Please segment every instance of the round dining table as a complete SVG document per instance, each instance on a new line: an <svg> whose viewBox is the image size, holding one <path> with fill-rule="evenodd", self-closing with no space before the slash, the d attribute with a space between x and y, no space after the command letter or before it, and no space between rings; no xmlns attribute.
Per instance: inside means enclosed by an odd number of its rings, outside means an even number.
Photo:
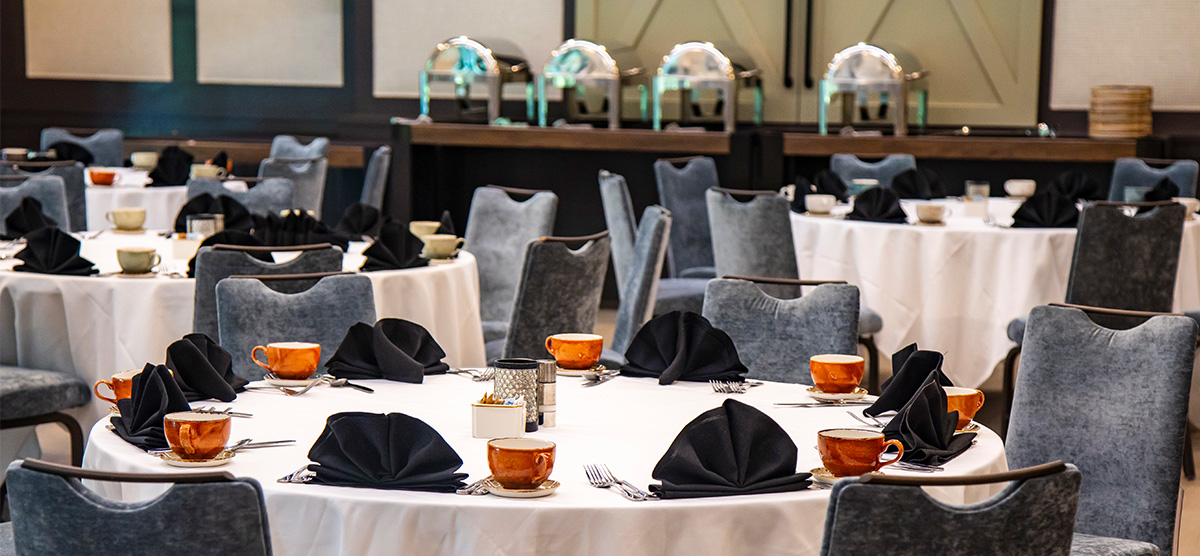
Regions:
<svg viewBox="0 0 1200 556"><path fill-rule="evenodd" d="M148 171L129 168L118 168L92 167L87 170L107 170L115 172L120 180L111 185L96 185L91 181L90 172L85 172L86 221L88 230L101 230L113 228L106 218L107 212L120 208L138 207L146 209L146 221L144 226L149 229L173 229L177 214L187 200L187 185L150 186ZM233 192L245 192L249 187L243 180L224 181L224 186Z"/></svg>
<svg viewBox="0 0 1200 556"><path fill-rule="evenodd" d="M988 219L978 210L986 207L957 200L931 201L948 206L949 216L941 226L917 223L913 201L902 201L908 225L845 220L841 217L852 207L841 205L830 215L791 214L792 230L801 278L817 280L845 280L859 287L863 304L882 315L883 325L875 340L884 357L912 342L945 353L944 371L958 386L980 387L1015 343L1007 338L1006 327L1013 318L1026 316L1033 307L1065 300L1076 233L1075 228L1009 228L1020 200L992 197L986 204ZM1200 221L1195 214L1184 226L1174 301L1176 311L1200 309Z"/></svg>
<svg viewBox="0 0 1200 556"><path fill-rule="evenodd" d="M819 486L796 492L672 500L629 501L613 490L590 487L583 470L585 464L606 464L616 476L647 489L653 468L686 423L731 397L760 409L782 426L797 447L797 472L805 472L822 465L815 447L818 431L828 428L867 428L846 412L863 406L782 407L772 403L812 401L801 384L766 383L743 394L716 394L707 383L678 382L663 387L653 378L619 377L585 389L581 378L557 378L557 426L525 434L556 443L556 458L551 478L562 484L549 497L522 499L277 482L310 461L306 455L331 414L348 411L409 414L433 426L462 459L468 483L487 477L486 439L471 437L471 405L492 387L461 375L430 375L420 384L370 380L355 381L374 389L374 393L322 385L299 397L258 390L244 392L228 405L204 400L192 404L248 412L252 417L232 419L231 442L248 437L256 441L295 440L295 445L240 451L221 470L258 480L263 489L274 553L280 556L339 554L374 555L538 554L575 555L818 554L830 491ZM111 433L103 420L94 426L84 456L85 468L122 472L157 473L188 471L171 466ZM981 426L973 446L945 464L938 477L1007 471L1004 446L999 436ZM1000 491L1006 484L925 488L937 499L954 504L978 503ZM160 494L168 485L88 482L101 496L128 501L146 500ZM884 474L930 476L884 467Z"/></svg>
<svg viewBox="0 0 1200 556"><path fill-rule="evenodd" d="M80 255L94 263L101 274L90 276L66 276L11 271L19 259L0 260L0 364L72 372L91 384L123 370L142 368L147 362L163 363L167 345L193 330L194 280L183 277L193 250L184 249L175 257L179 241L165 238L153 231L130 233L108 230L82 242ZM454 261L424 267L363 273L372 280L377 318L394 317L410 320L426 327L447 354L445 361L453 366L477 366L486 364L480 315L478 273L474 256L462 251ZM146 277L122 275L116 259L116 249L124 247L154 247L163 259L156 273ZM107 404L95 399L88 406L71 411L86 429L108 413ZM364 263L365 242L352 242L344 259L344 270L355 271ZM1 253L12 255L19 248L11 247ZM278 253L279 258L296 254Z"/></svg>

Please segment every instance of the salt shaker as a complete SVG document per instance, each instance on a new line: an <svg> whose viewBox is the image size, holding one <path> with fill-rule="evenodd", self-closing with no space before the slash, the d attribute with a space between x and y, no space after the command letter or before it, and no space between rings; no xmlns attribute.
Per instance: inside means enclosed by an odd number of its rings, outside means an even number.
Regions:
<svg viewBox="0 0 1200 556"><path fill-rule="evenodd" d="M496 396L505 399L520 396L524 398L526 411L525 432L534 432L538 430L538 406L537 401L538 371L539 363L533 359L521 358L504 358L494 361L495 377L494 388Z"/></svg>
<svg viewBox="0 0 1200 556"><path fill-rule="evenodd" d="M539 418L539 425L553 428L556 424L556 385L557 365L554 360L538 360L539 367L538 372L537 399Z"/></svg>

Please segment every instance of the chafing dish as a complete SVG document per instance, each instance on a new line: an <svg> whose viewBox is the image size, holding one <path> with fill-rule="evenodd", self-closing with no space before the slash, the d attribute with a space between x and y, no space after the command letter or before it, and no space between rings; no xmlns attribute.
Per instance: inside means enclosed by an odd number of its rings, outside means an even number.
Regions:
<svg viewBox="0 0 1200 556"><path fill-rule="evenodd" d="M524 56L516 46L501 39L472 39L461 35L439 43L429 58L420 76L420 102L422 115L429 115L430 85L437 82L453 84L456 103L460 117L470 113L470 89L473 83L484 83L487 88L487 121L492 124L500 115L500 105L503 86L510 83L524 83L525 87L527 118L532 121L534 104L533 91L534 79Z"/></svg>
<svg viewBox="0 0 1200 556"><path fill-rule="evenodd" d="M763 94L761 84L760 70L752 68L748 57L733 45L724 45L719 49L709 42L690 42L676 45L665 57L653 81L653 126L655 130L661 129L662 111L662 97L668 90L678 90L681 94L681 119L685 121L702 114L699 103L699 89L716 89L719 95L716 111L722 112L725 131L733 131L735 124L738 87L750 89L754 95L754 122L759 125L762 121Z"/></svg>
<svg viewBox="0 0 1200 556"><path fill-rule="evenodd" d="M570 39L551 52L551 57L538 79L539 125L546 126L547 103L546 86L564 89L569 117L575 119L588 113L585 96L587 86L603 87L609 128L614 129L619 127L622 103L622 89L627 86L635 86L639 89L641 119L647 120L648 79L632 48L616 48L610 51L604 46L586 40Z"/></svg>
<svg viewBox="0 0 1200 556"><path fill-rule="evenodd" d="M917 125L923 128L927 124L928 101L928 82L924 79L929 72L922 69L915 58L899 50L890 52L878 47L860 42L837 53L830 62L824 78L820 81L818 121L820 134L827 134L827 110L835 95L841 99L843 125L851 123L855 106L865 107L868 94L876 93L880 94L881 112L886 110L890 100L896 100L891 116L895 136L907 135L908 109L908 96L915 91L917 97Z"/></svg>

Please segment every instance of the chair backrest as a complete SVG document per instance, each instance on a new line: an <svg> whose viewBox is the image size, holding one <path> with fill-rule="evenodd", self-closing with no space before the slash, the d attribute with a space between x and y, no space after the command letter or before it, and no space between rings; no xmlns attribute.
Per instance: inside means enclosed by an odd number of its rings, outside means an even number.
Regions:
<svg viewBox="0 0 1200 556"><path fill-rule="evenodd" d="M315 137L308 145L301 144L296 137L288 135L278 135L273 138L269 155L270 158L294 159L307 159L328 157L330 142L327 137Z"/></svg>
<svg viewBox="0 0 1200 556"><path fill-rule="evenodd" d="M249 212L263 216L270 215L278 215L282 212L294 208L293 197L294 186L291 180L286 178L269 178L261 180L258 184L244 192L228 190L220 180L211 178L190 178L187 183L187 199L206 193L214 197L221 195L229 196L246 207Z"/></svg>
<svg viewBox="0 0 1200 556"><path fill-rule="evenodd" d="M636 240L633 246L633 257L625 274L626 289L620 295L614 331L611 344L611 350L621 353L626 351L634 336L651 317L655 306L659 281L664 265L672 218L668 210L653 204L645 209L637 231ZM614 249L614 267L616 258Z"/></svg>
<svg viewBox="0 0 1200 556"><path fill-rule="evenodd" d="M1180 197L1197 197L1197 181L1200 174L1200 163L1194 160L1181 160L1175 161L1165 168L1154 168L1149 166L1145 160L1137 158L1119 158L1115 161L1108 198L1113 201L1125 201L1127 187L1145 188L1142 193L1152 188L1165 177L1178 187ZM1141 195L1137 195L1133 201L1141 201Z"/></svg>
<svg viewBox="0 0 1200 556"><path fill-rule="evenodd" d="M916 158L910 154L891 154L876 162L866 162L860 159L856 155L839 153L831 156L830 161L830 168L842 181L848 185L855 179L877 179L880 187L891 187L892 180L898 175L908 170L916 169Z"/></svg>
<svg viewBox="0 0 1200 556"><path fill-rule="evenodd" d="M88 150L92 155L94 163L101 166L123 166L123 134L121 130L112 128L100 129L89 136L77 136L64 128L43 128L40 138L40 149L44 151L57 143L64 142L76 144Z"/></svg>
<svg viewBox="0 0 1200 556"><path fill-rule="evenodd" d="M814 355L836 353L852 355L856 353L858 333L859 293L858 287L844 283L805 282L817 286L801 297L793 299L781 299L770 296L762 290L762 285L747 280L725 277L708 281L702 314L716 327L726 332L737 347L739 359L745 364L751 377L788 383L813 384L809 368L809 358Z"/></svg>
<svg viewBox="0 0 1200 556"><path fill-rule="evenodd" d="M954 476L943 482L935 479L866 475L837 482L833 487L826 513L825 526L820 556L833 556L877 554L923 554L944 556L1017 555L1067 556L1071 553L1073 520L1080 488L1081 472L1072 465L1055 462L1032 469L992 475L969 477L971 484L1011 482L999 493L978 504L956 505L935 500L921 488L922 484L953 484Z"/></svg>
<svg viewBox="0 0 1200 556"><path fill-rule="evenodd" d="M314 211L318 220L321 216L327 171L328 160L323 157L306 159L279 159L271 158L261 161L258 174L258 178L266 178L277 177L290 179L293 185L292 196L292 208L297 208Z"/></svg>
<svg viewBox="0 0 1200 556"><path fill-rule="evenodd" d="M70 218L68 214L65 185L61 177L55 176L40 176L26 179L11 187L5 186L0 188L0 233L7 233L5 217L13 211L25 197L35 198L42 206L43 213L57 222L64 229L69 229Z"/></svg>
<svg viewBox="0 0 1200 556"><path fill-rule="evenodd" d="M195 257L195 276L193 332L203 333L214 339L219 338L216 297L215 289L218 282L233 275L280 275L337 272L343 268L343 253L341 249L326 244L322 246L303 246L269 247L272 252L300 251L299 255L289 261L281 263L269 263L253 257L247 253L262 250L239 246L201 247Z"/></svg>
<svg viewBox="0 0 1200 556"><path fill-rule="evenodd" d="M776 192L723 190L719 189L707 191L708 217L712 229L718 231L711 236L717 276L730 275L798 279L799 274L790 221L790 205L786 198ZM776 297L789 298L799 296L798 288L785 285L764 285L763 290ZM744 193L752 198L747 202L741 202L733 197Z"/></svg>
<svg viewBox="0 0 1200 556"><path fill-rule="evenodd" d="M86 186L84 175L85 169L83 163L73 162L56 162L54 163L23 163L19 169L14 165L8 165L0 166L0 175L17 175L30 177L55 176L62 178L65 188L69 220L60 221L64 228L70 231L82 231L87 229ZM45 164L46 170L32 171L27 168L39 167Z"/></svg>
<svg viewBox="0 0 1200 556"><path fill-rule="evenodd" d="M1080 215L1066 297L1067 303L1119 309L1165 312L1172 309L1186 209L1183 205L1168 203L1140 215L1126 216L1122 207L1099 203L1084 208Z"/></svg>
<svg viewBox="0 0 1200 556"><path fill-rule="evenodd" d="M503 352L503 357L543 358L545 353L545 341L548 336L558 333L592 333L599 306L610 250L608 232L602 232L591 236L572 238L543 237L529 243L525 253L523 268ZM572 251L567 245L581 242L582 246Z"/></svg>
<svg viewBox="0 0 1200 556"><path fill-rule="evenodd" d="M249 380L260 380L265 372L248 357L253 347L273 342L299 341L321 344L321 366L333 355L351 326L359 322L372 323L376 321L373 289L369 276L354 274L326 275L287 275L289 279L264 281L251 277L232 276L217 283L216 296L220 344L234 356L233 372ZM297 291L290 287L295 284L312 284L308 289ZM286 287L289 293L277 291ZM313 276L322 276L313 283Z"/></svg>
<svg viewBox="0 0 1200 556"><path fill-rule="evenodd" d="M515 201L504 188L487 186L478 188L474 191L466 228L464 249L476 257L479 273L481 296L481 316L483 321L508 322L524 266L527 245L538 238L551 235L555 222L558 197L551 191L540 191L523 201Z"/></svg>
<svg viewBox="0 0 1200 556"><path fill-rule="evenodd" d="M613 267L619 296L624 298L627 287L626 283L635 257L635 239L637 228L636 216L625 179L620 175L601 170L599 174L599 180L603 211L610 237Z"/></svg>
<svg viewBox="0 0 1200 556"><path fill-rule="evenodd" d="M1104 329L1078 308L1044 306L1033 308L1025 331L1005 449L1010 468L1055 459L1074 462L1084 474L1075 529L1081 533L1151 542L1168 555L1172 545L1185 425L1197 330L1196 322L1184 316L1156 316L1129 330Z"/></svg>
<svg viewBox="0 0 1200 556"><path fill-rule="evenodd" d="M390 146L381 146L372 153L366 170L363 188L361 195L360 202L382 210L384 195L389 175L392 151Z"/></svg>
<svg viewBox="0 0 1200 556"><path fill-rule="evenodd" d="M134 556L155 556L167 553L192 554L219 554L235 556L269 556L272 552L267 515L261 485L252 478L235 478L227 473L149 475L107 473L26 460L9 464L6 482L11 508L12 525L17 553L65 556L82 556L103 552ZM106 481L175 483L165 493L149 501L123 502L106 499L82 485L81 478Z"/></svg>
<svg viewBox="0 0 1200 556"><path fill-rule="evenodd" d="M673 164L682 160L657 159L654 165L660 204L672 213L674 220L668 251L668 270L671 277L680 277L689 269L713 268L712 236L704 197L707 190L719 186L718 176L714 160L708 157L694 157L687 160L683 167L678 168Z"/></svg>

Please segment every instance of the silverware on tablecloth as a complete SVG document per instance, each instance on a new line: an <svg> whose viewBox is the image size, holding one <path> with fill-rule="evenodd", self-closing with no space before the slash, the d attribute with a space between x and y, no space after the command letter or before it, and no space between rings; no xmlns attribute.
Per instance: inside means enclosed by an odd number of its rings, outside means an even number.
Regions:
<svg viewBox="0 0 1200 556"><path fill-rule="evenodd" d="M276 481L280 483L305 483L310 481L315 476L315 472L308 470L308 464L306 464L295 471L284 476Z"/></svg>
<svg viewBox="0 0 1200 556"><path fill-rule="evenodd" d="M849 410L846 410L847 415L848 414L857 421L862 424L869 427L877 427L882 428L882 425L875 424L871 423L860 417L853 411Z"/></svg>
<svg viewBox="0 0 1200 556"><path fill-rule="evenodd" d="M233 417L250 418L254 416L249 413L239 412L233 411L232 408L218 409L214 406L209 406L191 410L194 412L201 413L224 414Z"/></svg>
<svg viewBox="0 0 1200 556"><path fill-rule="evenodd" d="M892 465L895 469L917 472L923 472L928 473L944 471L944 467L940 466L900 461Z"/></svg>
<svg viewBox="0 0 1200 556"><path fill-rule="evenodd" d="M225 449L231 451L236 451L249 444L252 439L248 438L240 440L231 446ZM150 455L158 455L173 451L170 447L165 449L156 449L146 450L146 453Z"/></svg>
<svg viewBox="0 0 1200 556"><path fill-rule="evenodd" d="M476 382L483 382L493 380L495 375L495 370L491 367L480 370L454 368L447 371L447 374L453 374L466 375Z"/></svg>
<svg viewBox="0 0 1200 556"><path fill-rule="evenodd" d="M714 380L710 380L710 385L715 393L730 394L741 394L746 392L748 388L747 384L743 382L735 382Z"/></svg>
<svg viewBox="0 0 1200 556"><path fill-rule="evenodd" d="M774 402L773 406L786 407L826 407L849 406L868 406L873 404L873 402L851 401L833 401L829 402Z"/></svg>
<svg viewBox="0 0 1200 556"><path fill-rule="evenodd" d="M341 378L339 379L334 379L330 381L330 386L335 388L346 387L350 387L368 393L374 393L374 390L368 387L349 382L347 378Z"/></svg>
<svg viewBox="0 0 1200 556"><path fill-rule="evenodd" d="M489 493L483 486L487 481L493 477L492 475L488 475L488 476L465 487L456 490L456 494L463 495L484 495Z"/></svg>
<svg viewBox="0 0 1200 556"><path fill-rule="evenodd" d="M615 486L618 492L631 501L643 501L647 498L629 490L623 485L612 478L611 475L607 477L602 473L597 465L589 464L585 464L583 467L589 482L593 487L608 489Z"/></svg>
<svg viewBox="0 0 1200 556"><path fill-rule="evenodd" d="M612 481L621 485L627 490L644 500L653 497L650 493L644 491L630 482L617 478L609 469L606 464L597 464L596 467L600 472L602 477Z"/></svg>
<svg viewBox="0 0 1200 556"><path fill-rule="evenodd" d="M585 379L582 384L583 387L593 387L610 381L619 376L619 372L609 372L605 373L597 373L594 380Z"/></svg>

